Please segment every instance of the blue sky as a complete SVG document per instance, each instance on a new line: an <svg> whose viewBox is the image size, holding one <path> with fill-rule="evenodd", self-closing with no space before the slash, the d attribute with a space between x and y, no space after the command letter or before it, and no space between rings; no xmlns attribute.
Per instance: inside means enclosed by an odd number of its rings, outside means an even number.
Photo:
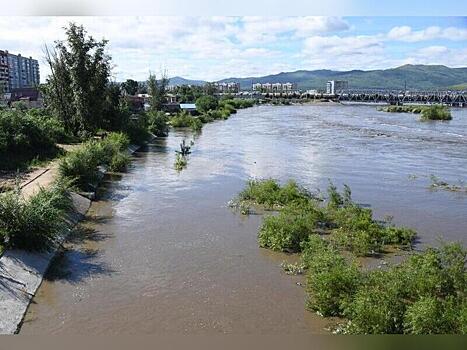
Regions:
<svg viewBox="0 0 467 350"><path fill-rule="evenodd" d="M452 67L467 66L467 17L320 17L316 16L298 17L253 17L249 16L235 17L222 16L200 17L129 17L0 17L0 48L39 59L41 66L41 80L45 80L48 70L43 59L43 48L45 44L51 45L55 39L63 39L63 27L70 21L83 24L96 39L104 37L110 41L108 49L115 65L113 75L116 80L131 78L145 81L150 71L158 73L164 68L170 76L178 75L193 79L215 80L230 77L256 76L303 69L333 69L337 70L390 68L405 64L442 64Z"/></svg>

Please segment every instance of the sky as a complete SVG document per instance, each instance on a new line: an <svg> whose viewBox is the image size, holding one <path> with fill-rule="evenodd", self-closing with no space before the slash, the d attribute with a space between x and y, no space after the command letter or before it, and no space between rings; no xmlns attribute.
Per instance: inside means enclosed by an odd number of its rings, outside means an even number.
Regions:
<svg viewBox="0 0 467 350"><path fill-rule="evenodd" d="M94 38L109 40L107 52L111 55L114 67L112 73L113 79L120 81L131 78L139 81L146 80L150 71L157 74L166 69L169 76L182 76L186 78L213 81L225 78L259 76L287 71L324 69L343 70L361 69L366 70L391 68L406 64L440 64L452 67L467 67L467 17L339 17L317 16L268 17L246 16L215 16L205 17L169 16L53 17L10 17L0 17L0 49L38 59L41 71L41 79L43 83L49 71L44 59L44 47L64 38L64 27L71 21L83 25Z"/></svg>

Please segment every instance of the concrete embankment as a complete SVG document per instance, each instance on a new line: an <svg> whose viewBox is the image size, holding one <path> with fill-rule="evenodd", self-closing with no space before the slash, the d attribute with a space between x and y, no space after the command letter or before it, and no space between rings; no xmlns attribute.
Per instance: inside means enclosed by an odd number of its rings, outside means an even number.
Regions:
<svg viewBox="0 0 467 350"><path fill-rule="evenodd" d="M18 332L27 309L32 299L40 286L52 259L55 256L63 242L67 237L71 229L69 229L60 236L56 244L50 251L44 252L29 252L21 250L6 250L0 258L0 334L13 334ZM74 210L69 214L68 219L72 229L86 214L91 204L91 200L77 193L71 193ZM26 199L35 193L39 186L46 187L53 183L58 173L55 171L48 171L39 176L22 188L22 194ZM131 155L138 150L141 146L131 145L128 150Z"/></svg>

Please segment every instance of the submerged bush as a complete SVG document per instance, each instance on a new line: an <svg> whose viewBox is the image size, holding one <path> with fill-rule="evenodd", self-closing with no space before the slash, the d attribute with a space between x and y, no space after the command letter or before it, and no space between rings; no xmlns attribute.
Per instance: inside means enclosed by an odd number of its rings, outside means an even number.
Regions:
<svg viewBox="0 0 467 350"><path fill-rule="evenodd" d="M428 106L390 106L380 109L387 112L404 113L408 113L421 114L420 120L424 121L433 120L451 120L452 118L451 114L447 106L440 105L438 104Z"/></svg>
<svg viewBox="0 0 467 350"><path fill-rule="evenodd" d="M182 170L187 166L188 162L186 156L182 155L179 153L177 153L176 156L174 167L177 171L181 171Z"/></svg>
<svg viewBox="0 0 467 350"><path fill-rule="evenodd" d="M307 261L306 265L308 269L307 280L307 291L308 295L307 302L307 308L318 312L324 316L339 316L343 315L344 309L352 299L360 282L361 274L354 262L349 262L333 248L327 246L307 254Z"/></svg>
<svg viewBox="0 0 467 350"><path fill-rule="evenodd" d="M466 251L459 243L451 243L438 248L429 248L425 252L411 256L408 260L399 265L383 271L372 271L367 273L353 299L346 308L345 315L351 321L349 329L350 333L367 334L403 333L418 334L461 333L465 330L466 276L465 263Z"/></svg>
<svg viewBox="0 0 467 350"><path fill-rule="evenodd" d="M2 245L6 247L30 250L45 250L52 245L58 234L62 233L68 226L66 218L66 214L72 207L72 203L66 185L57 183L48 189L41 188L34 196L27 200L22 197L19 190L0 194L0 237Z"/></svg>
<svg viewBox="0 0 467 350"><path fill-rule="evenodd" d="M422 111L421 112L421 118L419 118L423 121L434 120L451 120L452 118L451 114L449 110L446 106L440 105L432 105L428 107L424 107Z"/></svg>
<svg viewBox="0 0 467 350"><path fill-rule="evenodd" d="M272 208L278 206L283 206L295 202L307 202L312 198L309 192L305 189L299 186L295 181L291 180L281 187L277 181L272 179L268 179L264 180L249 180L246 187L239 195L239 200L244 201L250 201L257 204L264 205L269 208Z"/></svg>
<svg viewBox="0 0 467 350"><path fill-rule="evenodd" d="M249 180L245 188L238 196L237 204L255 204L270 209L277 209L281 211L278 216L266 218L259 233L260 245L274 250L299 251L300 243L307 238L307 234L314 233L317 229L331 234L331 242L338 247L348 250L360 256L369 255L381 252L384 245L393 244L410 247L416 235L415 231L408 228L391 226L375 220L371 209L361 207L352 201L350 188L345 185L341 194L331 182L328 188L328 197L327 204L322 206L318 205L318 201L305 189L299 186L293 181L289 181L283 186L273 179L265 180ZM302 225L305 218L314 222L313 227L309 226L305 233L302 226L299 230L298 225ZM297 207L291 204L300 204Z"/></svg>
<svg viewBox="0 0 467 350"><path fill-rule="evenodd" d="M265 218L259 232L259 246L274 250L292 252L296 252L300 251L302 242L306 240L310 234L313 234L320 221L322 220L322 214L320 210L311 204L297 204L293 203L288 205L276 216L270 216Z"/></svg>

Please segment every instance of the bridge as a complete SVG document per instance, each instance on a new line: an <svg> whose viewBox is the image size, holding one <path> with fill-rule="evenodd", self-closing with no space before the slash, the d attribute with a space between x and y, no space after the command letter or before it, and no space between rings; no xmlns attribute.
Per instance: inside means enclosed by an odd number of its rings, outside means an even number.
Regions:
<svg viewBox="0 0 467 350"><path fill-rule="evenodd" d="M445 91L421 91L407 92L389 91L356 90L352 91L344 91L333 97L338 101L358 102L369 103L385 103L393 105L414 104L442 104L455 107L467 107L467 96L465 92Z"/></svg>
<svg viewBox="0 0 467 350"><path fill-rule="evenodd" d="M385 90L356 89L341 91L334 95L322 93L303 93L299 91L285 92L271 92L263 93L247 91L236 93L237 97L267 99L280 99L303 100L307 99L320 100L330 100L338 102L359 103L381 103L393 105L416 104L441 104L456 107L467 107L467 92L463 91L409 91L403 92L399 91Z"/></svg>

